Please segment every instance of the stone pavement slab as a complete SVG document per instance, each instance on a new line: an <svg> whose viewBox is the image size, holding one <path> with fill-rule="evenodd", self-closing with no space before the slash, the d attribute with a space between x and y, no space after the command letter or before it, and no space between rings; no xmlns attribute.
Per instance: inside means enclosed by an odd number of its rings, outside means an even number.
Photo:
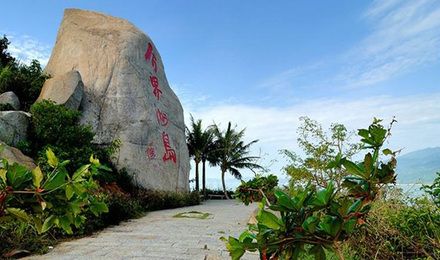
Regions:
<svg viewBox="0 0 440 260"><path fill-rule="evenodd" d="M227 237L231 235L237 237L245 228L250 216L255 209L256 205L246 206L235 200L218 200L216 201L205 201L202 205L151 212L144 217L124 222L117 226L108 228L92 236L66 242L59 244L50 253L40 256L32 256L25 259L119 259L212 259L231 259L223 243L219 238L223 236ZM174 218L177 213L196 211L212 214L206 219L188 218ZM242 259L259 259L258 254L246 253Z"/></svg>

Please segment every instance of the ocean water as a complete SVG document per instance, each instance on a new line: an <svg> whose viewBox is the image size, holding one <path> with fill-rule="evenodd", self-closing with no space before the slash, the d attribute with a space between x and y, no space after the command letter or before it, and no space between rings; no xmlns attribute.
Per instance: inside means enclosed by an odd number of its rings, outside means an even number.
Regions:
<svg viewBox="0 0 440 260"><path fill-rule="evenodd" d="M424 194L422 190L419 189L422 187L422 184L396 184L395 186L402 189L403 194L409 197L413 198L421 196ZM221 180L219 177L218 179L214 178L207 178L206 183L207 188L214 190L222 190L222 185ZM229 190L233 190L233 191L240 185L241 181L236 179L228 178L226 178L225 181L226 188ZM279 186L287 185L289 179L285 178L279 178ZM195 189L193 181L190 185L191 189Z"/></svg>

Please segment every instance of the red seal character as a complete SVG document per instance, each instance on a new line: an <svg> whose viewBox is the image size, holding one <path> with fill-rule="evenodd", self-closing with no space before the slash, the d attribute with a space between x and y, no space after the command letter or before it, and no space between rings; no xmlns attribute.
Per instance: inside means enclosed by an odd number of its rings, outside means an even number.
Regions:
<svg viewBox="0 0 440 260"><path fill-rule="evenodd" d="M150 146L149 146L146 151L147 158L149 159L153 159L157 157L156 152L154 147Z"/></svg>
<svg viewBox="0 0 440 260"><path fill-rule="evenodd" d="M170 143L169 136L167 133L163 132L162 135L163 144L165 149L165 152L162 159L165 162L169 160L174 161L172 162L176 163L176 154L175 150L171 148Z"/></svg>
<svg viewBox="0 0 440 260"><path fill-rule="evenodd" d="M157 72L157 61L156 57L153 52L153 47L151 43L148 43L147 51L146 52L144 56L148 63L151 58L151 64L156 74Z"/></svg>
<svg viewBox="0 0 440 260"><path fill-rule="evenodd" d="M157 77L155 76L150 76L150 83L153 89L153 93L154 95L157 99L158 101L160 98L160 94L161 96L162 92L159 86L159 82Z"/></svg>
<svg viewBox="0 0 440 260"><path fill-rule="evenodd" d="M156 114L157 120L159 124L159 125L163 126L167 126L168 122L168 117L166 113L164 112L162 112L158 109L157 108Z"/></svg>

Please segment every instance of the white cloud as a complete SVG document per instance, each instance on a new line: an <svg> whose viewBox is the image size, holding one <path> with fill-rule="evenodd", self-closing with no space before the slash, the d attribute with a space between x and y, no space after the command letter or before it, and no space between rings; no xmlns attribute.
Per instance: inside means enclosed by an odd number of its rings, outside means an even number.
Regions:
<svg viewBox="0 0 440 260"><path fill-rule="evenodd" d="M368 36L363 39L358 45L346 54L344 60L349 61L336 79L338 81L343 81L344 85L351 88L372 85L389 79L395 76L416 68L422 65L427 65L440 59L440 7L440 2L431 0L411 1L399 1L391 0L389 1L377 1L366 11L364 16L371 25L372 29Z"/></svg>
<svg viewBox="0 0 440 260"><path fill-rule="evenodd" d="M12 56L16 57L20 61L29 65L31 61L35 59L38 60L43 67L46 65L49 59L52 47L39 41L39 40L27 35L18 35L7 33L5 33L11 43L8 48L8 49Z"/></svg>

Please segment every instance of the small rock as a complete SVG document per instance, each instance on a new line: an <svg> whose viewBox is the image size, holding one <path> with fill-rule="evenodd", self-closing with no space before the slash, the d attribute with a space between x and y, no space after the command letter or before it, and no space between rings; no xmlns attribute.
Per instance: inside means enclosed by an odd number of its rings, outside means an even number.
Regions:
<svg viewBox="0 0 440 260"><path fill-rule="evenodd" d="M0 111L0 141L4 142L8 145L15 146L21 141L27 140L27 132L31 115L28 113L21 111Z"/></svg>
<svg viewBox="0 0 440 260"><path fill-rule="evenodd" d="M33 160L33 159L23 154L19 149L9 146L6 144L2 142L0 142L0 158L2 158L6 159L9 163L13 163L15 162L25 166L30 170L35 169L36 165Z"/></svg>
<svg viewBox="0 0 440 260"><path fill-rule="evenodd" d="M53 101L58 104L62 104L68 108L77 110L80 106L83 95L83 91L84 87L81 77L80 72L73 70L47 80L44 84L40 94L37 101L45 100L49 100Z"/></svg>
<svg viewBox="0 0 440 260"><path fill-rule="evenodd" d="M19 110L20 108L20 102L17 96L11 91L7 92L6 92L0 95L0 105L8 105L8 104L15 110Z"/></svg>

